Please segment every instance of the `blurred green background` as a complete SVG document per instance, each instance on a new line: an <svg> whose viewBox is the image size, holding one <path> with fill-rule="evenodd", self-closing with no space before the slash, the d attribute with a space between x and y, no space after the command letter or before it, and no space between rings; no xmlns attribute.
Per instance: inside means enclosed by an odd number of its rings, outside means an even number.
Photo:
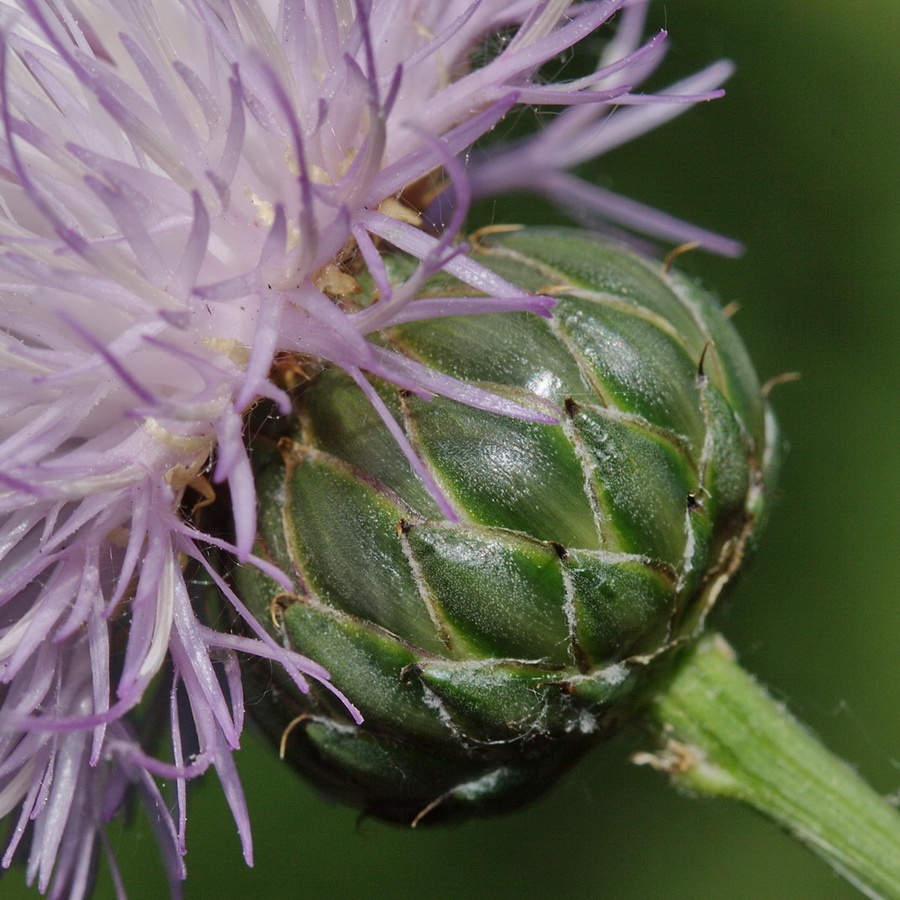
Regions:
<svg viewBox="0 0 900 900"><path fill-rule="evenodd" d="M696 108L671 125L603 159L592 171L601 184L746 242L746 254L737 262L691 253L678 263L723 299L742 304L737 320L764 379L786 371L801 371L803 380L777 388L773 397L790 446L778 506L761 552L718 623L750 669L881 792L897 794L900 783L900 578L898 385L900 380L900 11L898 0L726 3L721 0L673 0L653 7L652 25L668 27L674 44L662 72L669 82L725 55L739 63L725 99ZM759 900L836 900L860 896L816 859L754 813L723 802L687 800L671 791L659 775L626 762L633 735L597 750L545 801L509 817L439 831L409 832L383 826L321 801L249 733L238 760L248 797L257 851L254 869L244 867L233 824L214 778L193 790L189 814L188 898L409 898L413 900L478 897L645 898ZM131 899L166 896L150 827L139 817L133 825L110 830ZM501 222L547 219L548 213L508 202L480 212ZM29 898L19 871L0 882L2 898ZM108 876L100 883L97 898L115 896Z"/></svg>

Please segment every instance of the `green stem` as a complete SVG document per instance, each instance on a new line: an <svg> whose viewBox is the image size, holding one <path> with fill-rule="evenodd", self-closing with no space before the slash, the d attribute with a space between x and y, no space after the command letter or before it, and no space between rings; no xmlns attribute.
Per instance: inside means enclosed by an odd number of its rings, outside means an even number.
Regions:
<svg viewBox="0 0 900 900"><path fill-rule="evenodd" d="M783 825L867 896L900 900L900 815L772 698L739 666L730 647L719 635L706 636L682 662L666 693L656 698L647 713L664 746L657 754L639 754L635 761L652 764L668 773L675 784L690 792L739 799Z"/></svg>

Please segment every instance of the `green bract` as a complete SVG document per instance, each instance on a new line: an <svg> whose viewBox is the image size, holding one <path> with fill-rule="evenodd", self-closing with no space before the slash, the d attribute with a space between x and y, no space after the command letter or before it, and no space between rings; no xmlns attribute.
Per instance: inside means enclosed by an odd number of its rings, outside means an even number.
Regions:
<svg viewBox="0 0 900 900"><path fill-rule="evenodd" d="M320 662L365 717L356 727L333 694L316 686L305 696L267 669L253 672L259 695L251 708L288 758L327 792L380 817L407 823L429 822L517 805L543 789L582 752L635 714L677 647L696 637L719 594L739 566L768 502L776 437L754 370L736 333L713 299L690 281L658 264L574 230L523 230L491 239L479 248L479 260L527 291L552 292L559 301L550 320L526 313L445 318L390 328L382 338L414 359L557 418L554 426L500 416L441 399L423 400L379 381L375 387L458 513L459 522L447 521L358 387L337 368L319 372L297 392L294 415L254 422L251 449L261 505L256 552L291 576L296 589L288 594L250 565L234 571L233 580L243 599L286 645ZM452 289L443 281L430 292L444 297Z"/></svg>

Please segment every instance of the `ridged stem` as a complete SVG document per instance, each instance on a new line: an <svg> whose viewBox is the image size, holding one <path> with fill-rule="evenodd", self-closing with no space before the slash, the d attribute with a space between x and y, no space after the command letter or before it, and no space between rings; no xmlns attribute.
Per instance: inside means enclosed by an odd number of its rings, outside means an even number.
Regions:
<svg viewBox="0 0 900 900"><path fill-rule="evenodd" d="M662 747L656 754L638 754L634 761L651 764L667 773L675 784L689 792L741 800L784 826L868 897L900 899L900 813L833 755L736 663L734 653L719 634L704 638L680 665L666 693L657 697L649 711L649 720L658 733Z"/></svg>

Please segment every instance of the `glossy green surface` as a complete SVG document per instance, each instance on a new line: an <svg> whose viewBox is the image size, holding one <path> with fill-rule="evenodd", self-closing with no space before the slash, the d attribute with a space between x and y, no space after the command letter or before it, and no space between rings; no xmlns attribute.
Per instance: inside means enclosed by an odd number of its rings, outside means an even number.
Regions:
<svg viewBox="0 0 900 900"><path fill-rule="evenodd" d="M742 561L771 491L780 441L741 341L714 301L694 284L653 261L574 229L526 229L482 241L478 258L523 288L552 290L558 301L552 320L520 315L509 332L501 314L393 326L382 337L398 351L434 366L450 362L455 375L543 413L555 424L505 417L440 398L425 400L373 379L377 390L454 511L440 514L352 378L333 371L314 377L296 390L292 415L280 418L264 406L255 411L249 455L259 478L260 527L255 552L291 574L294 589L286 594L244 567L231 574L236 591L282 643L322 664L365 719L356 726L323 687L304 695L263 662L247 678L264 695L250 710L286 757L324 791L366 812L402 824L433 824L509 809L546 790L575 759L635 716L648 688L669 670L671 650L692 639ZM444 280L423 292L445 295L455 289ZM488 362L493 343L506 367ZM461 350L471 340L471 360Z"/></svg>

